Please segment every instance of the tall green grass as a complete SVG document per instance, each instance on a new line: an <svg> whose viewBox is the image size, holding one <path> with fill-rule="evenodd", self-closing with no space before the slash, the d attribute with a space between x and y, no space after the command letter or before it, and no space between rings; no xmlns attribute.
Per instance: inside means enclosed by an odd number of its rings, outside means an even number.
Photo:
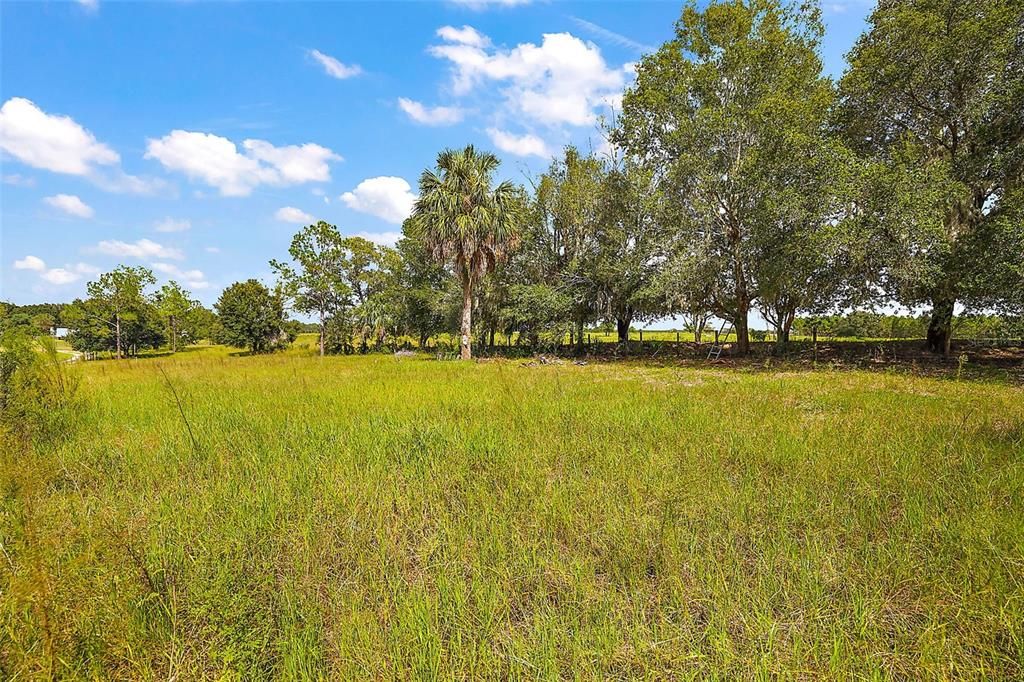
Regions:
<svg viewBox="0 0 1024 682"><path fill-rule="evenodd" d="M0 677L163 679L851 679L1019 679L1024 669L1024 403L1020 387L860 372L753 373L611 364L529 366L522 362L453 363L381 355L315 358L300 350L277 356L231 357L221 348L163 358L85 364L80 426L69 437L27 453L3 454L0 575Z"/></svg>

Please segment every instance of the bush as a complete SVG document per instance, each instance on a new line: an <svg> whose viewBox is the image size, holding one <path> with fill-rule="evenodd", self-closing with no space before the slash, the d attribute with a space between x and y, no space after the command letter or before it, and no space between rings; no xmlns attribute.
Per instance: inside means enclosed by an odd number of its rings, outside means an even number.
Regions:
<svg viewBox="0 0 1024 682"><path fill-rule="evenodd" d="M60 355L52 337L34 337L23 330L10 330L0 340L0 436L6 439L15 438L24 441L36 438L47 439L66 432L71 421L79 387L79 375Z"/></svg>

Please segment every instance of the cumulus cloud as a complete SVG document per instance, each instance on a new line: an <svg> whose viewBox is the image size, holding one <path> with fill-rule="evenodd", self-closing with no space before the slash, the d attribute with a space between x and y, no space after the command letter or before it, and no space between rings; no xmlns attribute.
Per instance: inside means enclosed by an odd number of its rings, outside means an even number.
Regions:
<svg viewBox="0 0 1024 682"><path fill-rule="evenodd" d="M25 258L14 261L13 265L15 269L38 271L42 271L46 269L45 262L41 259L32 255L27 255Z"/></svg>
<svg viewBox="0 0 1024 682"><path fill-rule="evenodd" d="M315 222L315 217L295 207L288 206L278 209L274 214L276 219L283 222L299 224L309 224Z"/></svg>
<svg viewBox="0 0 1024 682"><path fill-rule="evenodd" d="M154 227L155 231L165 233L183 232L191 229L191 224L189 220L185 219L178 220L167 217L155 223Z"/></svg>
<svg viewBox="0 0 1024 682"><path fill-rule="evenodd" d="M52 268L45 271L40 275L43 280L55 285L62 285L71 283L78 280L80 275L64 268Z"/></svg>
<svg viewBox="0 0 1024 682"><path fill-rule="evenodd" d="M419 102L405 98L398 98L399 107L413 120L424 125L439 126L450 125L460 122L464 116L463 110L459 108L442 106L428 107Z"/></svg>
<svg viewBox="0 0 1024 682"><path fill-rule="evenodd" d="M94 214L93 208L83 202L78 196L65 194L57 194L57 195L44 198L44 202L49 205L70 215L83 218L91 218Z"/></svg>
<svg viewBox="0 0 1024 682"><path fill-rule="evenodd" d="M212 134L180 130L175 130L161 138L148 140L145 157L157 160L166 168L185 173L191 180L198 180L218 189L223 196L248 196L256 186L265 184L279 186L328 181L330 177L329 162L342 160L340 156L329 149L313 143L277 147L263 140L247 139L242 142L242 151L229 139Z"/></svg>
<svg viewBox="0 0 1024 682"><path fill-rule="evenodd" d="M551 153L542 139L532 134L525 134L520 136L495 128L488 128L487 133L493 143L501 150L519 156L538 156L544 158L550 157Z"/></svg>
<svg viewBox="0 0 1024 682"><path fill-rule="evenodd" d="M171 263L161 262L153 262L149 264L154 271L165 275L183 284L190 289L204 289L210 287L203 272L197 269L183 270Z"/></svg>
<svg viewBox="0 0 1024 682"><path fill-rule="evenodd" d="M359 75L363 72L359 65L348 65L344 64L335 58L319 51L314 49L308 51L309 56L322 66L326 74L337 79L345 79Z"/></svg>
<svg viewBox="0 0 1024 682"><path fill-rule="evenodd" d="M411 191L411 187L408 182L398 177L382 176L363 180L351 191L343 194L339 197L350 209L376 216L388 222L400 224L411 214L416 197Z"/></svg>
<svg viewBox="0 0 1024 682"><path fill-rule="evenodd" d="M31 101L20 97L13 97L0 106L0 149L15 159L31 167L86 178L108 191L149 194L163 189L165 185L161 181L128 175L120 167L120 155L106 144L99 142L93 134L68 116L48 114Z"/></svg>
<svg viewBox="0 0 1024 682"><path fill-rule="evenodd" d="M148 239L141 239L130 243L117 240L105 240L100 242L93 248L95 252L118 257L140 259L140 260L157 258L162 259L174 259L179 260L184 257L182 252L178 249L163 245Z"/></svg>
<svg viewBox="0 0 1024 682"><path fill-rule="evenodd" d="M632 63L616 68L607 65L597 46L567 33L544 34L540 46L527 42L510 49L485 47L458 41L450 32L443 34L438 33L447 43L429 48L431 55L449 61L452 69L452 89L458 95L465 95L481 84L493 82L502 85L506 106L512 113L543 124L553 126L565 125L578 126L593 125L599 113L608 108L617 108L628 79L634 71Z"/></svg>
<svg viewBox="0 0 1024 682"><path fill-rule="evenodd" d="M43 260L35 256L29 255L24 258L14 262L14 268L36 272L41 279L51 284L58 285L63 285L71 283L80 279L82 275L92 275L100 272L97 268L85 263L80 263L73 265L67 265L62 268L48 268Z"/></svg>
<svg viewBox="0 0 1024 682"><path fill-rule="evenodd" d="M30 166L55 172L83 176L95 171L98 166L108 166L120 163L120 157L114 150L99 141L88 131L68 116L52 115L46 113L30 100L14 96L0 107L0 149Z"/></svg>

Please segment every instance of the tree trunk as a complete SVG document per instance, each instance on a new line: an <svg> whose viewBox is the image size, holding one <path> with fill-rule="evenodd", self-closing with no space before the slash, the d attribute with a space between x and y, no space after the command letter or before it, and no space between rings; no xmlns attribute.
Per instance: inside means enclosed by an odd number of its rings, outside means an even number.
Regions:
<svg viewBox="0 0 1024 682"><path fill-rule="evenodd" d="M619 343L626 343L629 339L629 330L632 320L632 315L628 312L625 317L619 317L616 321L616 325Z"/></svg>
<svg viewBox="0 0 1024 682"><path fill-rule="evenodd" d="M779 341L784 344L788 344L790 340L790 335L793 323L795 319L795 311L791 313L787 313L782 328Z"/></svg>
<svg viewBox="0 0 1024 682"><path fill-rule="evenodd" d="M746 356L749 352L749 336L748 321L750 302L745 274L741 263L738 258L734 260L734 275L736 283L736 312L734 325L737 336L737 356ZM734 243L738 249L738 236Z"/></svg>
<svg viewBox="0 0 1024 682"><path fill-rule="evenodd" d="M325 337L324 314L323 310L319 310L319 324L320 328L319 343L319 354L322 358L325 354Z"/></svg>
<svg viewBox="0 0 1024 682"><path fill-rule="evenodd" d="M121 342L121 336L120 317L119 313L115 315L116 346L116 357L119 361L122 357Z"/></svg>
<svg viewBox="0 0 1024 682"><path fill-rule="evenodd" d="M582 354L584 342L584 320L578 319L576 327L576 335L575 342L577 353Z"/></svg>
<svg viewBox="0 0 1024 682"><path fill-rule="evenodd" d="M171 321L171 337L172 353L176 353L177 328L176 321L175 317L172 316Z"/></svg>
<svg viewBox="0 0 1024 682"><path fill-rule="evenodd" d="M495 343L496 329L492 326L489 332L489 344L490 348L495 348Z"/></svg>
<svg viewBox="0 0 1024 682"><path fill-rule="evenodd" d="M737 356L744 356L748 354L750 349L749 340L748 317L750 304L741 300L737 305L736 318L734 322L734 326L737 337Z"/></svg>
<svg viewBox="0 0 1024 682"><path fill-rule="evenodd" d="M933 300L933 306L932 315L927 332L927 344L930 351L937 353L942 353L945 357L949 357L951 349L952 323L955 301L952 297L937 296Z"/></svg>
<svg viewBox="0 0 1024 682"><path fill-rule="evenodd" d="M468 277L463 280L463 302L461 322L461 336L460 341L461 355L461 359L468 360L472 358L470 337L472 325L472 279Z"/></svg>

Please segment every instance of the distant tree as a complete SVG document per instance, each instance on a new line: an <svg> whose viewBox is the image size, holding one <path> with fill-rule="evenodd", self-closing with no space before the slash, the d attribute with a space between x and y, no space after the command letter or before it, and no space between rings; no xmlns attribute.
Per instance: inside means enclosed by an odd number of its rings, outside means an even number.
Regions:
<svg viewBox="0 0 1024 682"><path fill-rule="evenodd" d="M565 148L562 158L554 160L535 185L533 198L521 232L522 246L510 264L505 315L527 336L535 338L543 331L550 331L560 338L569 329L574 330L577 343L582 343L583 329L603 312L598 296L594 267L598 251L598 241L604 217L602 195L605 170L604 163L595 157L582 154L572 146Z"/></svg>
<svg viewBox="0 0 1024 682"><path fill-rule="evenodd" d="M389 285L383 263L384 252L381 247L362 237L349 237L342 240L342 257L340 261L340 273L350 292L350 306L346 328L349 333L349 341L358 341L365 350L371 338L380 343L386 334L390 321L383 290Z"/></svg>
<svg viewBox="0 0 1024 682"><path fill-rule="evenodd" d="M443 265L435 261L415 229L411 218L403 222L401 238L395 248L402 267L399 276L400 295L399 315L403 329L416 338L420 347L424 347L430 336L442 330L449 315L446 303L447 298L446 291L451 280Z"/></svg>
<svg viewBox="0 0 1024 682"><path fill-rule="evenodd" d="M191 343L195 343L203 339L212 339L217 322L217 315L211 310L201 305L195 305L188 312L182 320L180 327L181 335Z"/></svg>
<svg viewBox="0 0 1024 682"><path fill-rule="evenodd" d="M905 304L930 303L932 311L927 337L930 349L949 355L954 309L958 302L978 300L991 304L1020 292L1024 252L1018 250L1008 259L1004 247L1019 243L1011 232L1021 221L1002 219L1020 205L1024 148L1024 7L1019 0L909 0L879 3L869 18L869 25L848 56L850 66L840 82L841 125L853 147L886 167L876 198L886 199L867 206L879 217L875 248L889 252L886 264L893 294Z"/></svg>
<svg viewBox="0 0 1024 682"><path fill-rule="evenodd" d="M130 322L135 323L141 315L148 318L150 302L145 292L146 287L155 284L155 279L151 271L142 267L130 267L122 265L107 273L102 274L97 281L89 282L86 287L89 297L86 301L76 301L67 315L76 328L76 333L71 339L73 345L76 340L84 346L82 350L97 350L104 345L102 339L112 334L114 350L117 358L121 360L126 344L125 325ZM136 335L148 341L153 336L149 332L141 334L146 325L134 324Z"/></svg>
<svg viewBox="0 0 1024 682"><path fill-rule="evenodd" d="M345 279L344 263L346 244L336 226L321 221L302 229L294 236L289 251L295 265L273 260L269 263L277 273L285 296L292 300L294 308L301 313L317 314L319 322L319 351L321 356L325 355L326 320L337 313L348 304L352 291Z"/></svg>
<svg viewBox="0 0 1024 682"><path fill-rule="evenodd" d="M253 352L265 352L272 349L282 337L285 320L283 301L280 296L268 290L265 286L254 278L243 282L237 282L225 289L215 305L219 320L221 339L225 343L238 347L248 348Z"/></svg>
<svg viewBox="0 0 1024 682"><path fill-rule="evenodd" d="M638 164L627 159L605 173L599 190L602 201L595 253L588 267L591 286L602 313L615 320L619 343L626 343L634 321L665 313L656 297L652 297L650 288L664 259L666 232L660 201L664 198L652 173Z"/></svg>
<svg viewBox="0 0 1024 682"><path fill-rule="evenodd" d="M171 346L172 353L177 351L178 338L182 327L191 311L199 305L197 301L193 300L189 292L183 288L175 281L171 280L166 284L155 294L154 302L159 313L166 323Z"/></svg>
<svg viewBox="0 0 1024 682"><path fill-rule="evenodd" d="M473 293L476 285L516 243L523 211L521 194L511 182L505 181L493 187L493 175L500 162L492 153L480 153L471 145L461 150L445 150L438 155L436 170L424 170L419 183L420 194L414 209L413 224L424 245L437 261L452 265L462 288L462 304L460 346L462 359L471 359Z"/></svg>
<svg viewBox="0 0 1024 682"><path fill-rule="evenodd" d="M38 313L32 316L31 321L32 326L37 333L42 334L51 334L56 324L54 317L48 313Z"/></svg>

